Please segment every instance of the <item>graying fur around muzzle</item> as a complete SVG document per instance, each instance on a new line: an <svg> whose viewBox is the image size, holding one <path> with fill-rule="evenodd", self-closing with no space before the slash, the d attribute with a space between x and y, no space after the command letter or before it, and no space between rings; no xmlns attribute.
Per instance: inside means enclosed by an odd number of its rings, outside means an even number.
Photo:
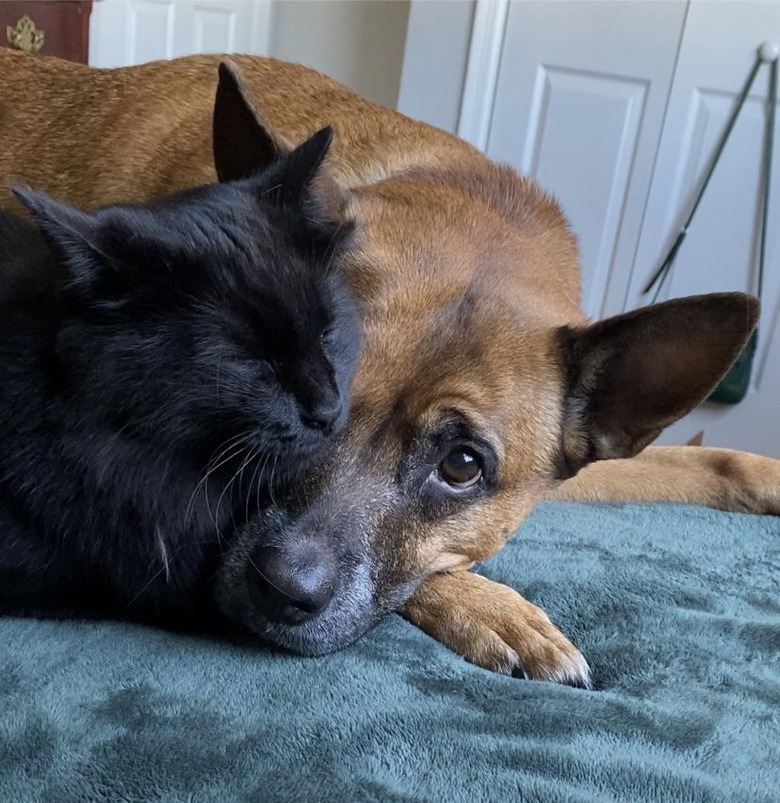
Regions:
<svg viewBox="0 0 780 803"><path fill-rule="evenodd" d="M359 529L353 521L349 529L355 537L344 538L346 528L326 527L322 517L309 509L294 517L285 508L270 508L241 529L225 557L217 577L216 590L218 604L225 615L271 643L305 655L320 655L348 646L374 625L381 616L375 598L371 556L358 535ZM289 543L296 549L302 544L316 545L316 555L335 563L336 584L321 609L310 612L303 606L292 613L278 600L281 595L276 579L269 576L255 556L262 549L285 549ZM288 603L295 606L295 598Z"/></svg>

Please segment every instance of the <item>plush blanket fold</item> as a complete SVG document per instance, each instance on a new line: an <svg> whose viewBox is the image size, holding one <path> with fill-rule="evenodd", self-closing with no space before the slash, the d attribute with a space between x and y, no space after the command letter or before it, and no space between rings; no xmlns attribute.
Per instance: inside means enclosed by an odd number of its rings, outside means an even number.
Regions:
<svg viewBox="0 0 780 803"><path fill-rule="evenodd" d="M585 653L594 671L595 692L499 677L468 664L396 616L350 649L321 659L306 659L266 651L258 646L185 637L127 624L0 620L0 801L470 801L776 801L780 790L780 559L780 521L769 518L726 514L685 506L599 506L543 504L505 550L481 569L489 577L511 584L543 607Z"/></svg>

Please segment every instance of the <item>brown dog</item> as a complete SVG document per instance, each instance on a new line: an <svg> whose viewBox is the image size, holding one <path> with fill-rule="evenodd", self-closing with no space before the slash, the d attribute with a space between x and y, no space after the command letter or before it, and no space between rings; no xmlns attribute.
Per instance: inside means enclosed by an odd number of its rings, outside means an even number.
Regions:
<svg viewBox="0 0 780 803"><path fill-rule="evenodd" d="M649 449L637 458L594 464L567 481L590 461L630 457L704 398L738 353L756 322L757 302L739 293L684 299L589 325L580 311L577 245L557 205L536 187L453 137L365 101L329 79L304 68L261 58L237 57L238 72L223 68L215 111L218 57L197 57L106 72L0 50L0 184L26 183L82 206L139 198L213 180L212 120L217 171L222 179L244 175L268 149L282 149L329 123L338 134L327 163L358 223L356 245L344 268L363 311L364 351L353 386L353 415L331 456L305 482L305 504L292 497L257 521L254 534L282 529L349 544L353 561L337 593L336 613L270 634L280 643L308 653L334 649L356 638L388 610L396 609L470 660L497 671L587 686L589 668L580 654L541 611L513 591L463 570L498 550L540 498L683 501L761 513L780 513L780 462L745 454L701 448ZM244 571L249 542L240 541L223 567L223 605L234 612L249 609ZM246 623L268 635L268 626L245 616Z"/></svg>

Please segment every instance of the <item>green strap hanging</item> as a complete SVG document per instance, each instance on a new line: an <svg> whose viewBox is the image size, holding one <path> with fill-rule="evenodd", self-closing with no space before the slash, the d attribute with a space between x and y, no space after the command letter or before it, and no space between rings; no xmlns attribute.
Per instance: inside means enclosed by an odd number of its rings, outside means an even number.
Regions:
<svg viewBox="0 0 780 803"><path fill-rule="evenodd" d="M770 63L768 100L769 104L764 134L762 203L757 292L758 298L762 297L766 249L767 227L777 98L778 58L780 50L776 44L767 42L762 45L723 133L717 144L703 181L684 224L666 256L643 290L644 295L656 286L653 302L657 300L698 207L762 63ZM736 404L744 398L749 388L753 362L759 333L755 330L742 352L710 396L708 400L723 404Z"/></svg>

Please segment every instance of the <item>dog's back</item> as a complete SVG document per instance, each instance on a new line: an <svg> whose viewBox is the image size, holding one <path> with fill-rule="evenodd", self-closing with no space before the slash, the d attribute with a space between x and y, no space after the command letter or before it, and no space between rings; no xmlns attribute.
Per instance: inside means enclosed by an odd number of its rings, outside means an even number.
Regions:
<svg viewBox="0 0 780 803"><path fill-rule="evenodd" d="M212 120L219 56L200 56L111 70L99 70L54 59L34 57L2 48L0 52L0 78L4 90L0 95L0 204L9 202L8 185L14 181L31 184L84 207L116 201L142 200L177 189L212 182ZM295 144L326 125L333 125L337 135L327 162L333 175L344 186L368 185L407 168L446 166L465 160L487 161L464 142L441 131L364 100L335 81L311 69L267 58L239 56L234 58L253 97L272 118L275 128ZM67 151L67 165L61 157Z"/></svg>
<svg viewBox="0 0 780 803"><path fill-rule="evenodd" d="M113 70L99 70L65 62L0 50L0 79L4 87L0 104L0 206L12 203L7 188L11 183L24 183L41 188L69 202L86 207L125 200L144 201L161 194L214 180L212 134L219 56L198 56ZM402 197L413 218L451 225L464 223L464 215L480 220L475 207L503 220L504 228L525 235L550 255L542 261L557 268L538 277L538 266L515 261L507 297L525 298L528 288L516 279L531 277L539 292L551 283L550 303L564 302L556 316L561 324L579 320L579 278L576 246L559 207L532 182L519 178L513 170L496 165L461 139L365 100L326 76L302 66L255 56L234 57L250 100L256 102L261 120L267 115L276 133L293 145L327 124L337 132L326 162L330 173L342 187L354 190L359 203L393 204ZM483 258L479 280L506 281L505 271ZM366 261L362 259L357 285L373 284L381 278L366 279ZM419 275L399 274L397 264L392 275L406 284L418 282ZM432 248L439 247L434 238L447 239L446 231L431 231ZM478 232L473 239L481 248L488 245ZM375 270L385 279L388 273L378 265Z"/></svg>

